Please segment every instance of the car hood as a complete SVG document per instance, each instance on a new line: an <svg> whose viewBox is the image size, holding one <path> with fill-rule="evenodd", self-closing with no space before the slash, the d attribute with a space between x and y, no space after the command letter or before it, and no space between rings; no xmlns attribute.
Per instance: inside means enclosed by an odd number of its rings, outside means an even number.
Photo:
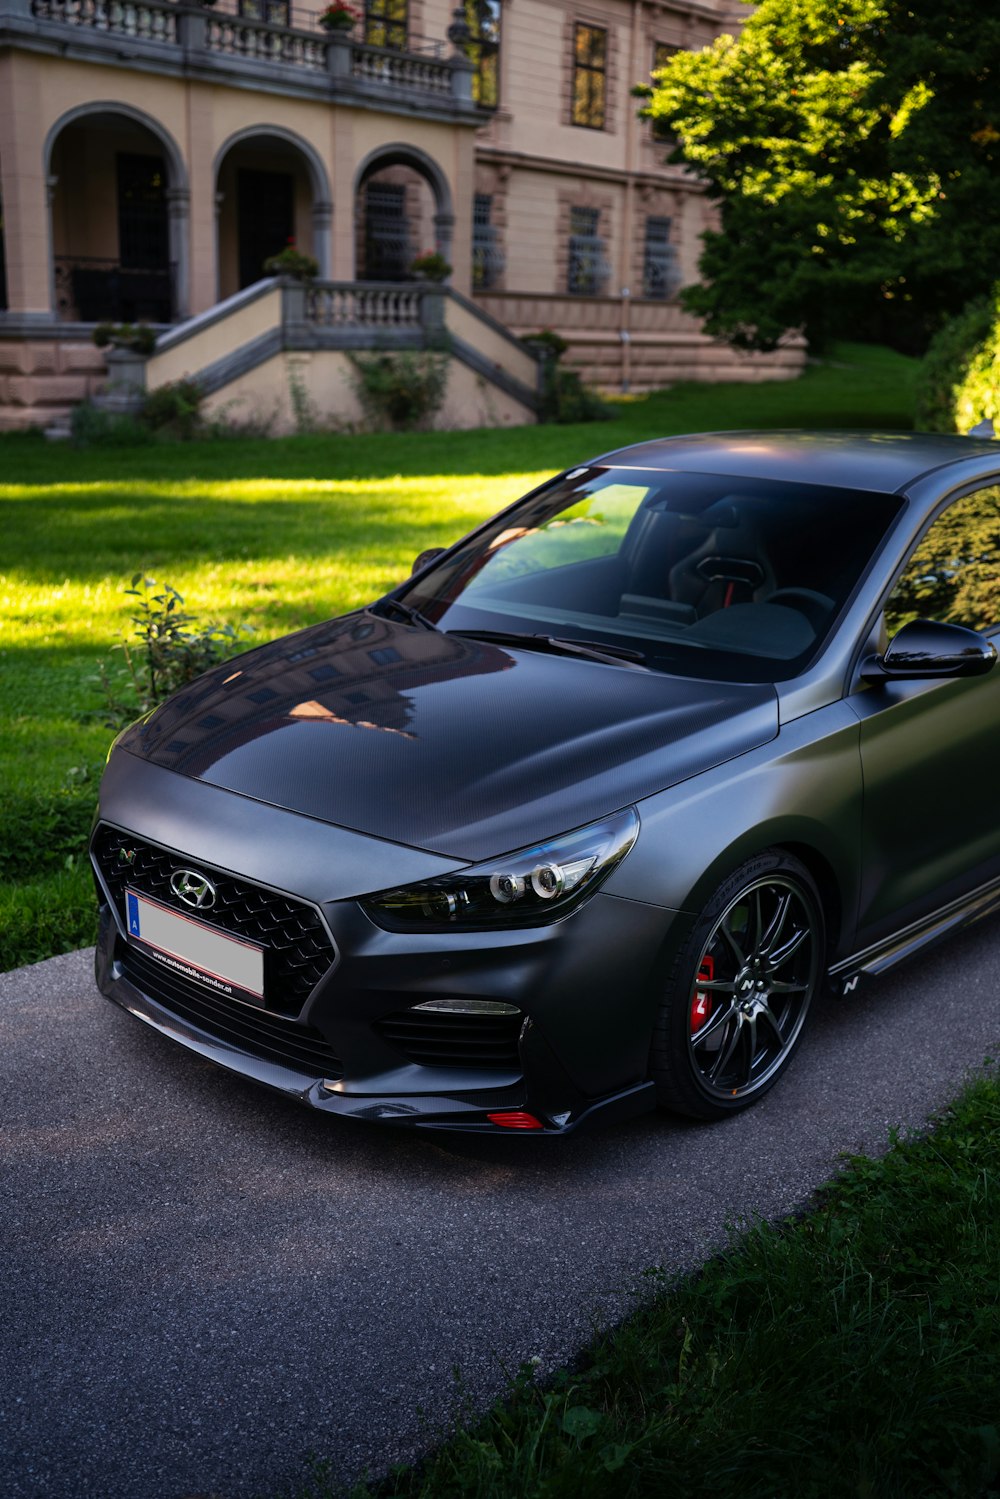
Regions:
<svg viewBox="0 0 1000 1499"><path fill-rule="evenodd" d="M699 682L621 666L482 642L402 624L366 612L308 629L249 653L203 676L121 737L118 747L164 768L275 806L370 835L461 859L477 860L530 844L578 826L765 743L778 733L777 702L773 686Z"/></svg>

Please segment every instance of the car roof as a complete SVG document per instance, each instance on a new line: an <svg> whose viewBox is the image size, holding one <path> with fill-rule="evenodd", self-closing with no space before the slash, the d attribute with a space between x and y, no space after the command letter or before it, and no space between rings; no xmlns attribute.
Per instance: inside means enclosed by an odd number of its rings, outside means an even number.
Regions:
<svg viewBox="0 0 1000 1499"><path fill-rule="evenodd" d="M754 478L766 478L888 493L902 491L922 477L953 464L978 458L985 473L993 463L1000 470L1000 445L994 440L953 435L856 431L771 431L763 430L691 434L648 441L608 452L590 461L609 466L690 471Z"/></svg>

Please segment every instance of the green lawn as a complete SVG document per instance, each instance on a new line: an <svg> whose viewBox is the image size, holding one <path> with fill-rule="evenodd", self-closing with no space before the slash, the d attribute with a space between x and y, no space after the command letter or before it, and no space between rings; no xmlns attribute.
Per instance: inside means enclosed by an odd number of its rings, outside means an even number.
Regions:
<svg viewBox="0 0 1000 1499"><path fill-rule="evenodd" d="M0 437L0 665L0 970L92 941L92 905L82 851L97 779L109 742L98 672L128 620L127 580L139 570L179 589L193 614L252 624L261 640L361 604L403 579L420 549L451 541L542 478L589 455L651 436L688 431L753 427L909 427L915 363L881 349L847 345L796 382L747 386L688 386L616 404L616 420L586 427L539 427L516 430L362 436L315 436L269 441L217 440L194 444L77 451L32 437Z"/></svg>

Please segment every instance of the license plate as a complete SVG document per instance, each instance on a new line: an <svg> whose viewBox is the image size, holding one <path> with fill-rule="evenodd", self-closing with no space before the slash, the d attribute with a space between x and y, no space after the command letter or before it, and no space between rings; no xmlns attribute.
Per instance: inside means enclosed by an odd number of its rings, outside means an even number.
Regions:
<svg viewBox="0 0 1000 1499"><path fill-rule="evenodd" d="M179 913L129 888L125 891L128 936L141 942L153 958L180 976L194 979L226 997L239 999L260 1006L264 1004L264 950L256 945L234 938L203 922Z"/></svg>

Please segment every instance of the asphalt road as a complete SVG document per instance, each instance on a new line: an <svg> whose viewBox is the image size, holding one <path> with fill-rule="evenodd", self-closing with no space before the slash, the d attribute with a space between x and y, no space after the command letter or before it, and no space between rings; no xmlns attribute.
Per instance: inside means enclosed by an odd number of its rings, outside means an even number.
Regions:
<svg viewBox="0 0 1000 1499"><path fill-rule="evenodd" d="M721 1125L697 1126L649 1116L587 1138L487 1142L410 1136L312 1115L188 1055L100 998L91 985L89 952L0 976L0 1491L6 1499L167 1499L274 1495L302 1479L308 1452L326 1457L344 1480L426 1448L454 1408L458 1366L465 1396L482 1406L503 1389L505 1373L534 1355L552 1367L585 1342L595 1322L619 1317L643 1286L646 1266L683 1270L707 1256L743 1214L783 1214L833 1173L840 1152L880 1151L891 1125L919 1126L1000 1043L1000 921L994 919L816 1016L805 1046L781 1086L755 1109Z"/></svg>

